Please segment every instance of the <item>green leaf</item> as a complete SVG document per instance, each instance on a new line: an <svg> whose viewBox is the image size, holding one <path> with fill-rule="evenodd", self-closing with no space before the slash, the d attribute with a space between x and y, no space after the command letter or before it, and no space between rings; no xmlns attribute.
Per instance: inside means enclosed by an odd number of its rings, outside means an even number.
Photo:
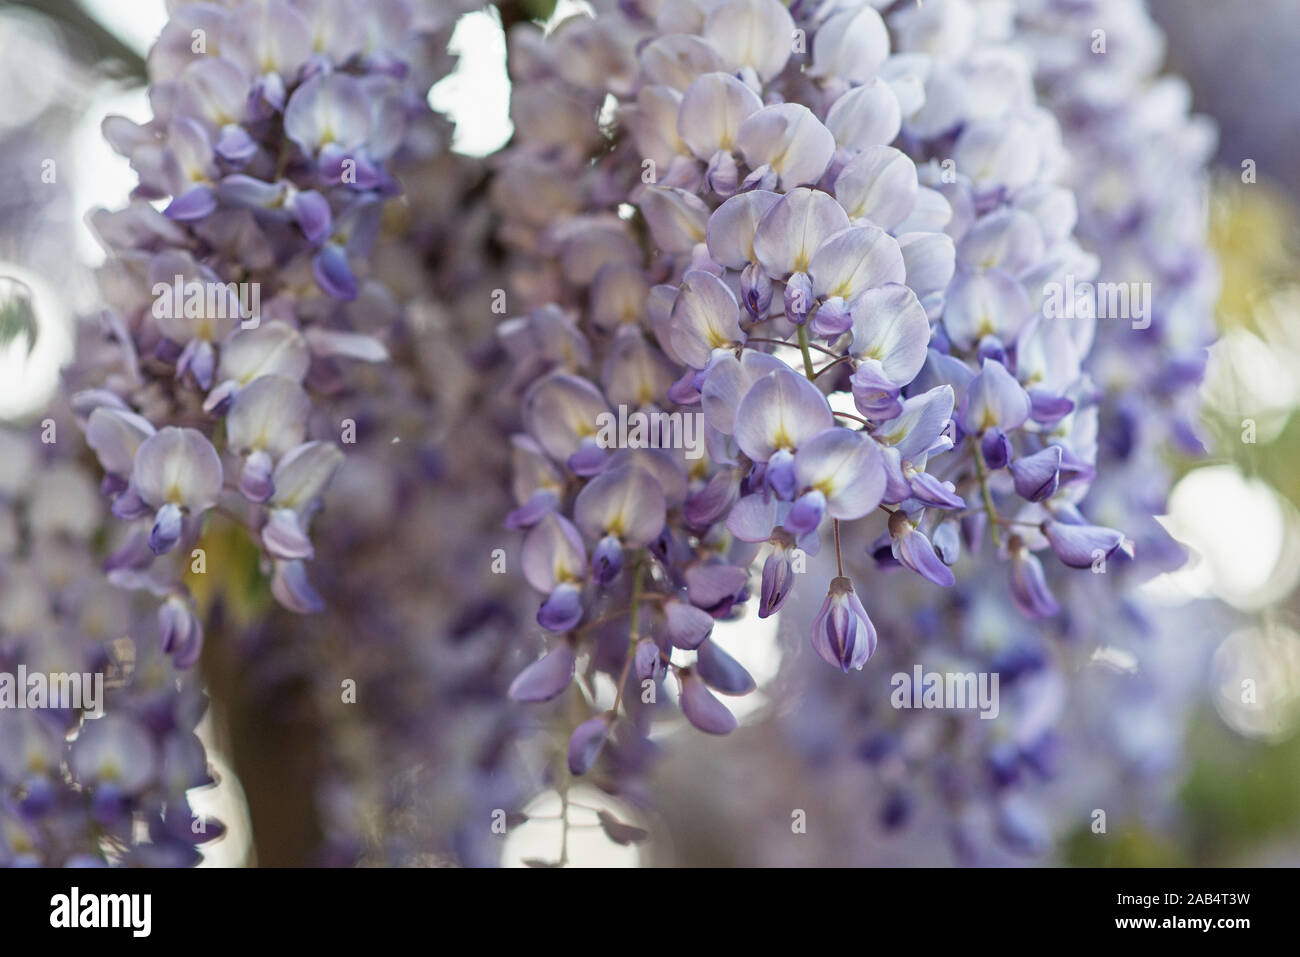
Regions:
<svg viewBox="0 0 1300 957"><path fill-rule="evenodd" d="M37 343L39 332L35 311L32 305L30 292L25 285L16 280L0 276L0 347L7 347L21 337L26 338L26 351L29 356Z"/></svg>

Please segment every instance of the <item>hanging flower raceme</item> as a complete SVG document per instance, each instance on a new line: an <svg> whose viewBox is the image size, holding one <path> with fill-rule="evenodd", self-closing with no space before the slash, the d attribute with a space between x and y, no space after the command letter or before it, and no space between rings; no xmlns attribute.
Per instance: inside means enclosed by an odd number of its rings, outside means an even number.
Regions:
<svg viewBox="0 0 1300 957"><path fill-rule="evenodd" d="M905 566L923 586L943 591L1002 563L1003 600L1028 622L1058 608L1037 554L1049 549L1071 567L1084 554L1121 555L1122 533L1090 525L1082 502L1096 471L1097 389L1084 370L1094 325L1038 315L1046 282L1094 276L1097 263L1075 241L1076 203L1062 176L1065 156L1056 120L1037 104L1029 66L1008 45L983 54L935 13L881 13L865 2L789 9L777 0L731 0L703 9L687 3L655 17L637 3L569 19L544 40L522 25L510 37L530 110L607 118L581 149L556 150L544 130L525 123L502 158L498 205L528 314L501 326L525 390L512 526L524 528L527 581L544 596L538 622L563 636L519 682L519 698L551 699L576 653L616 682L616 703L577 726L571 771L595 769L624 718L643 731L663 704L627 693L630 678L675 672L686 720L709 732L729 729L701 689L733 694L753 683L720 677L712 625L737 617L755 582L760 616L789 612L798 586L791 556L817 556L833 528L837 565ZM837 574L809 633L817 655L843 672L869 667L873 651L903 638L873 624L871 608L897 599L866 570ZM564 60L570 42L620 66L601 76L574 71ZM603 420L661 415L643 440L601 431ZM694 417L703 433L702 450L692 455L671 425ZM864 541L878 543L846 557L841 540ZM949 12L975 23L975 8L960 1Z"/></svg>
<svg viewBox="0 0 1300 957"><path fill-rule="evenodd" d="M202 648L202 629L189 602L180 594L167 595L155 615L147 600L109 584L95 567L96 539L110 533L112 520L96 492L94 480L71 455L72 443L41 444L33 431L0 428L0 654L6 678L0 685L0 866L190 866L200 860L199 846L222 836L224 825L193 810L188 791L213 784L204 748L195 733L207 702L188 669ZM127 473L143 508L157 508L160 518L148 512L152 543L162 548L209 503L221 476L215 452L197 432L169 427L143 438L141 423L102 414L95 430L119 477ZM56 429L73 428L72 415L61 405L46 412ZM139 455L129 455L131 442L116 447L105 438L118 428L138 444Z"/></svg>
<svg viewBox="0 0 1300 957"><path fill-rule="evenodd" d="M929 0L923 5L898 4L886 16L891 35L925 97L901 111L904 140L939 144L919 170L920 190L934 189L950 203L951 279L936 297L918 293L936 327L918 383L948 383L952 397L931 411L938 422L919 427L918 396L903 399L899 416L887 381L859 364L853 393L863 417L892 414L903 420L875 431L896 450L917 500L902 505L862 553L851 547L842 573L863 584L872 573L883 577L867 607L882 639L862 681L849 685L812 660L783 691L810 704L790 714L784 726L831 775L867 766L881 830L895 830L930 808L947 816L949 849L959 862L1001 862L1048 851L1052 839L1146 784L1163 789L1191 665L1186 631L1171 632L1131 585L1180 562L1180 551L1152 516L1163 511L1170 453L1191 449L1191 390L1211 334L1215 285L1202 205L1212 133L1201 117L1189 117L1182 80L1155 76L1163 59L1162 37L1137 0L1083 4L1022 0L998 13L966 0ZM960 735L960 748L939 737L925 743L909 677L920 663L922 670L1000 678L1000 704L982 720L936 710L927 721ZM1102 282L1138 289L1149 280L1146 304L1134 297L1129 313L1105 311ZM825 727L830 715L870 713L862 733L849 738ZM813 615L820 597L793 594L784 612ZM1040 800L1034 791L1047 778L1071 800ZM980 574L993 537L1004 572ZM1121 680L1106 680L1108 655L1130 660ZM974 470L948 471L954 453L965 455ZM864 841L855 859L878 860L879 849ZM1056 119L1028 106L1035 94ZM1063 44L1061 37L1091 37L1093 43ZM930 440L952 449L927 454Z"/></svg>
<svg viewBox="0 0 1300 957"><path fill-rule="evenodd" d="M482 166L448 156L452 126L428 110L427 91L455 63L445 49L464 0L397 0L380 4L224 0L170 5L170 19L148 60L154 118L141 126L110 117L104 131L140 178L129 208L90 217L108 256L101 278L107 310L81 327L67 379L72 410L54 409L60 440L80 426L103 471L88 477L66 439L51 448L0 430L0 661L56 673L105 672L106 697L37 714L0 710L0 866L193 865L222 826L191 809L188 791L214 783L195 729L205 710L197 664L233 677L237 688L225 702L285 729L316 717L291 796L322 834L297 862L495 862L497 837L471 823L525 803L535 785L507 748L516 719L503 695L520 657L511 646L519 597L460 558L498 527L492 488L505 485L506 457L484 454L480 437L505 416L476 393L492 330L484 315L459 301L485 297L488 232ZM245 792L255 808L267 781L240 769ZM363 691L339 710L339 671ZM399 181L419 193L395 205ZM231 748L247 747L233 721Z"/></svg>
<svg viewBox="0 0 1300 957"><path fill-rule="evenodd" d="M122 211L94 213L90 219L109 255L104 272L110 307L101 318L113 349L79 356L73 380L84 387L73 404L106 473L104 489L120 519L151 521L144 543L159 557L197 543L212 508L243 526L262 553L276 599L297 612L324 608L303 564L317 555L307 525L343 455L335 443L355 443L356 419L342 415L331 421L324 402L344 390L350 364L387 362L386 327L399 314L369 260L386 202L400 191L392 171L429 111L417 64L425 36L445 27L445 13L417 0L400 0L377 7L346 8L361 21L341 30L338 5L246 2L178 5L148 59L154 118L141 125L116 116L104 121L104 134L140 177L133 203ZM185 596L181 568L128 549L115 556L115 582L163 595ZM196 649L203 629L172 604L159 610L160 638L169 649ZM149 201L167 199L160 214Z"/></svg>

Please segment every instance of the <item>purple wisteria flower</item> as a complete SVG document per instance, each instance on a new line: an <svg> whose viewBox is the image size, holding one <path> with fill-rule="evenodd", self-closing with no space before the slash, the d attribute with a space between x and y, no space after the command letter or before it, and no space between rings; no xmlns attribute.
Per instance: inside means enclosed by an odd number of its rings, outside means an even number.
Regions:
<svg viewBox="0 0 1300 957"><path fill-rule="evenodd" d="M1040 477L1044 426L1055 427L1048 456L1087 470L1091 448L1070 449L1065 437L1081 403L1080 346L1072 335L1063 351L1030 315L1032 286L1058 264L1076 262L1070 195L1046 176L1054 140L1031 135L1044 122L1007 89L1008 113L980 112L956 141L957 175L948 177L930 152L976 103L928 79L916 58L891 58L889 33L878 12L863 6L822 22L812 17L812 84L801 88L782 79L792 51L783 32L798 22L777 2L725 3L700 22L678 21L641 48L641 86L603 90L601 78L576 79L560 70L549 87L558 97L623 97L634 142L653 158L642 165L617 148L577 175L593 217L618 202L620 177L648 232L642 247L612 219L602 251L573 239L557 261L554 288L573 289L573 299L537 307L579 317L562 320L563 349L510 333L515 362L541 374L525 396L526 482L511 524L546 523L528 534L532 584L548 595L541 617L547 627L566 632L587 617L587 554L592 588L628 591L623 576L627 551L639 552L631 612L640 614L645 565L654 565L654 595L688 580L694 558L685 537L707 542L717 527L742 542L771 548L763 566L760 615L774 614L791 590L790 548L817 553L823 524L862 521L879 509L888 510L891 555L937 585L952 585L956 524L930 519L928 510L980 516L998 537L1014 515L994 509L1005 495L1043 503L1062 483L1060 466ZM596 420L629 397L676 415L703 414L708 457L692 470L680 531L662 483L673 471L631 478L596 440ZM669 633L682 633L683 602L672 598L643 610L665 614ZM737 583L697 604L707 612L733 605ZM524 140L504 160L536 167L540 155ZM856 414L843 413L827 396L850 391ZM722 23L747 30L743 49L718 30ZM595 21L635 33L645 26L613 16ZM664 166L663 174L632 182L632 167ZM1026 147L1016 155L992 150L1001 136ZM578 302L592 286L590 328ZM608 30L589 34L590 43L610 43ZM556 157L557 170L581 157ZM999 78L1011 88L1028 77ZM633 335L639 322L654 339ZM560 517L573 509L576 530ZM691 651L697 638L672 644ZM638 368L665 370L647 379Z"/></svg>
<svg viewBox="0 0 1300 957"><path fill-rule="evenodd" d="M832 580L829 592L812 624L812 641L814 649L824 660L846 672L852 669L860 670L875 651L877 643L877 632L848 578L838 577Z"/></svg>
<svg viewBox="0 0 1300 957"><path fill-rule="evenodd" d="M889 517L887 533L845 533L848 558L841 571L824 556L808 566L881 583L862 596L881 639L862 681L846 683L814 656L783 691L806 704L782 723L813 759L809 773L871 773L880 830L898 830L912 818L947 821L949 853L959 863L1009 862L1046 853L1057 836L1144 781L1163 788L1177 707L1156 719L1151 702L1169 706L1176 657L1186 658L1186 634L1165 635L1131 584L1179 562L1178 550L1153 520L1169 488L1168 451L1187 448L1189 392L1213 315L1214 280L1200 205L1210 132L1173 91L1182 81L1154 76L1164 58L1159 34L1137 1L1020 0L999 12L964 0L929 0L923 5L897 4L884 15L898 62L881 67L900 106L904 150L933 143L917 166L921 194L943 197L943 205L919 202L913 220L939 212L950 264L938 295L915 289L935 327L924 368L896 398L879 370L856 367L853 395L863 418L904 418L875 432L893 439L916 496ZM1000 713L988 722L887 706L895 679L921 668L1001 678ZM1101 318L1091 307L1063 316L1050 305L1052 290L1099 280L1127 282L1149 278L1156 303L1148 330L1142 316ZM916 390L951 389L940 424L917 429ZM1112 45L1104 55L1061 38L1091 36L1104 23ZM1115 775L1095 773L1097 749L1132 756ZM793 593L782 611L812 616L821 597ZM940 724L959 731L961 746L922 734ZM859 859L890 862L871 836L859 849ZM850 737L832 716L870 714ZM865 85L839 97L827 120L852 99L875 95ZM1106 680L1108 656L1127 662L1122 677ZM1006 571L988 575L990 537ZM1158 224L1177 220L1184 226L1155 241ZM925 580L927 567L951 586L941 592ZM926 434L949 448L927 455ZM1056 781L1047 800L1036 798L1044 781ZM904 552L899 536L927 547ZM955 453L973 467L950 469Z"/></svg>
<svg viewBox="0 0 1300 957"><path fill-rule="evenodd" d="M75 457L73 443L40 444L34 431L3 428L0 434L0 636L0 866L188 866L200 860L199 846L222 837L223 824L193 811L188 791L213 784L204 748L195 733L207 701L189 669L202 649L202 628L186 600L178 593L165 598L157 613L146 596L112 587L95 566L96 542L112 520L95 491L94 479ZM101 408L96 410L96 447L124 488L128 476L144 502L160 504L159 512L206 507L221 476L215 453L199 433L170 427L154 432L135 416ZM161 546L173 532L166 513L154 523L153 541ZM62 403L48 413L59 429L75 427ZM152 636L161 625L162 645Z"/></svg>
<svg viewBox="0 0 1300 957"><path fill-rule="evenodd" d="M139 176L128 208L89 217L108 256L101 274L105 311L82 325L48 439L0 431L0 663L53 672L106 672L105 717L80 708L0 717L0 865L192 865L223 827L190 807L190 791L215 783L195 730L207 704L201 682L224 672L235 684L216 682L236 753L249 747L240 725L256 726L258 765L275 767L271 800L290 803L315 840L293 863L456 861L493 863L497 838L470 823L521 805L536 786L504 747L516 721L504 697L517 657L518 595L460 559L498 527L491 490L505 487L508 462L480 442L505 416L482 400L474 373L490 374L491 330L463 303L500 285L484 271L489 234L482 166L450 156L451 125L430 112L428 89L454 65L445 48L464 1L388 0L379 5L309 0L224 0L169 5L169 21L147 59L153 117L143 125L110 116L103 131ZM269 780L243 766L240 781L256 818ZM78 425L103 469L87 474L76 457ZM337 722L338 672L360 688ZM258 838L258 856L270 860L293 841ZM310 714L311 741L262 733L301 727ZM280 744L294 749L282 763L265 756Z"/></svg>
<svg viewBox="0 0 1300 957"><path fill-rule="evenodd" d="M393 299L368 262L386 203L401 190L390 168L404 158L429 111L416 61L428 55L421 43L445 25L442 17L409 0L369 7L276 1L178 5L148 60L153 119L143 124L109 116L103 133L139 176L133 202L125 210L93 213L90 219L109 255L105 268L110 299L101 322L119 354L84 364L74 407L106 473L103 486L117 516L129 521L152 516L146 544L159 557L200 539L212 506L243 526L264 556L273 595L289 609L306 613L325 607L306 570L317 551L306 527L358 426L356 417L323 413L323 400L344 390L349 365L389 361L385 338L398 312L383 304ZM114 556L115 582L161 595L184 596L181 572L127 549ZM163 643L177 652L195 647L202 626L181 613L181 604L165 604L158 617ZM166 200L159 215L151 200Z"/></svg>
<svg viewBox="0 0 1300 957"><path fill-rule="evenodd" d="M526 527L545 514L555 529L572 514L578 535L547 534L547 560L565 569L564 616L546 616L619 690L606 720L640 734L661 708L640 704L627 677L665 665L680 676L682 709L690 722L711 732L726 728L699 694L699 680L721 692L702 615L726 622L753 593L759 618L803 609L816 655L841 671L870 670L873 651L905 645L927 600L954 608L985 592L1021 629L1062 616L1065 570L1123 566L1142 554L1141 543L1090 519L1100 459L1099 415L1106 388L1089 366L1098 319L1055 320L1043 305L1050 284L1094 279L1101 260L1076 237L1084 205L1069 178L1061 121L1039 103L1032 63L1015 45L1017 4L995 14L965 0L909 5L785 5L775 0L726 0L699 11L688 5L652 17L636 3L568 20L560 28L621 66L611 77L575 74L556 47L522 24L509 39L527 53L529 103L615 105L604 140L570 152L552 150L541 133L526 130L500 158L506 188L496 197L526 314L548 309L566 318L553 340L514 335L526 320L510 318L512 360L526 390L512 525ZM705 454L697 460L663 450L678 466L631 481L594 437L599 415L630 405L703 420ZM820 613L797 600L803 560L827 555L833 536L836 573ZM628 539L611 518L583 519L584 502L636 487L620 514L645 520L644 534ZM563 181L565 188L540 220L527 207L528 190ZM560 575L529 577L551 606ZM899 565L911 579L905 588L873 582ZM1051 0L1024 0L1025 18L1048 17ZM681 508L670 488L688 482Z"/></svg>

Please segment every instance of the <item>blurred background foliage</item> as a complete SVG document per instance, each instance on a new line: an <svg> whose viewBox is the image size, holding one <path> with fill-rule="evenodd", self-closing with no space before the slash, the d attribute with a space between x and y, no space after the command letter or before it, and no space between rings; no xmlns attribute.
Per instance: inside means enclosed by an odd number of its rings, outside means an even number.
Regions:
<svg viewBox="0 0 1300 957"><path fill-rule="evenodd" d="M1300 508L1300 420L1295 402L1281 408L1254 411L1241 403L1252 375L1282 376L1294 400L1300 380L1300 232L1294 196L1267 181L1248 184L1225 172L1216 184L1211 211L1212 242L1220 260L1223 286L1217 313L1221 332L1228 337L1249 337L1251 351L1271 353L1276 363L1265 370L1236 355L1220 371L1232 384L1233 400L1210 401L1204 413L1217 449L1237 465L1245 476L1261 479L1293 505ZM1290 734L1279 741L1244 741L1217 719L1211 706L1197 712L1185 733L1191 767L1179 796L1187 812L1188 836L1177 864L1270 864L1274 842L1295 844L1300 825L1300 736L1293 721ZM1294 590L1280 601L1255 613L1267 629L1287 628L1281 640L1295 644L1297 631L1278 622L1294 623L1300 607L1300 591ZM1256 442L1242 441L1251 413L1272 420L1256 423Z"/></svg>
<svg viewBox="0 0 1300 957"><path fill-rule="evenodd" d="M1203 416L1210 452L1205 460L1184 460L1182 475L1225 463L1235 466L1246 479L1257 479L1300 508L1300 421L1295 400L1300 381L1300 215L1293 193L1264 178L1251 184L1229 169L1216 174L1210 210L1212 243L1220 262L1222 287L1216 315L1223 340L1215 347L1207 380ZM1176 800L1185 816L1178 842L1152 829L1130 826L1103 842L1094 840L1086 823L1066 841L1064 860L1078 866L1190 866L1294 863L1300 831L1300 737L1295 724L1293 699L1291 722L1279 739L1253 740L1226 725L1211 702L1198 708L1183 731L1187 771ZM1244 614L1289 649L1297 643L1294 621L1300 608L1300 592L1293 588L1286 596ZM1290 402L1261 402L1256 395L1262 391L1272 400L1290 393ZM1286 675L1294 699L1296 674ZM1280 561L1295 561L1285 548ZM1223 517L1233 519L1230 502Z"/></svg>

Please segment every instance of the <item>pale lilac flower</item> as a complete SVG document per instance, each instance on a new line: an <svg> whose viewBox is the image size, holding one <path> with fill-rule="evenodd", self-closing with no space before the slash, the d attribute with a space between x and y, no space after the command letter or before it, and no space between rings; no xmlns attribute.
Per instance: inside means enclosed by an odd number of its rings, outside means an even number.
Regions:
<svg viewBox="0 0 1300 957"><path fill-rule="evenodd" d="M541 702L555 698L568 688L574 676L575 654L571 645L566 642L560 642L539 659L522 671L511 684L508 693L513 700L523 702Z"/></svg>
<svg viewBox="0 0 1300 957"><path fill-rule="evenodd" d="M680 682L680 702L683 713L691 724L700 730L711 734L726 735L737 727L738 723L735 717L709 690L704 681L697 673L687 669L682 669L677 672Z"/></svg>
<svg viewBox="0 0 1300 957"><path fill-rule="evenodd" d="M714 627L714 619L708 612L689 603L675 598L664 603L664 623L666 636L673 646L687 650L695 650L708 638Z"/></svg>
<svg viewBox="0 0 1300 957"><path fill-rule="evenodd" d="M549 596L538 612L538 620L547 630L561 632L573 627L581 618L583 611L579 586L587 577L587 556L579 531L566 518L549 512L530 531L525 539L522 553L523 571L530 585Z"/></svg>
<svg viewBox="0 0 1300 957"><path fill-rule="evenodd" d="M849 351L858 358L879 360L883 376L896 385L902 386L911 382L924 365L930 333L929 321L914 292L906 286L896 283L888 283L863 293L853 304L852 342Z"/></svg>
<svg viewBox="0 0 1300 957"><path fill-rule="evenodd" d="M302 443L310 404L309 396L297 382L283 376L270 375L257 378L237 394L226 417L228 445L245 459L239 482L239 490L252 502L265 502L275 491L272 476L276 460L290 449Z"/></svg>
<svg viewBox="0 0 1300 957"><path fill-rule="evenodd" d="M91 411L86 424L86 442L95 452L107 476L112 478L119 488L124 488L132 473L136 454L141 444L157 431L148 420L130 411L106 406L101 406Z"/></svg>
<svg viewBox="0 0 1300 957"><path fill-rule="evenodd" d="M146 505L156 510L149 543L155 554L163 554L176 546L182 536L182 521L186 516L196 519L215 504L222 485L222 471L220 459L209 441L197 429L166 427L143 441L138 448L134 462L128 495L134 494Z"/></svg>
<svg viewBox="0 0 1300 957"><path fill-rule="evenodd" d="M89 723L74 743L70 756L71 767L78 780L85 784L108 785L122 795L134 794L148 785L155 774L157 757L154 743L144 728L130 716L106 715Z"/></svg>
<svg viewBox="0 0 1300 957"><path fill-rule="evenodd" d="M1001 362L987 358L982 364L981 371L972 382L967 392L961 423L964 432L982 436L990 430L998 430L1004 434L1021 426L1029 417L1031 406L1029 396Z"/></svg>
<svg viewBox="0 0 1300 957"><path fill-rule="evenodd" d="M577 727L570 738L567 756L568 768L572 774L580 776L587 773L595 763L609 735L610 719L608 714L602 714L588 720Z"/></svg>
<svg viewBox="0 0 1300 957"><path fill-rule="evenodd" d="M832 580L828 594L812 624L812 644L817 653L828 663L847 673L851 668L860 670L876 649L877 638L875 628L847 578L839 577Z"/></svg>
<svg viewBox="0 0 1300 957"><path fill-rule="evenodd" d="M911 213L917 199L919 185L915 165L904 153L891 147L879 145L869 147L856 155L841 170L835 180L835 195L854 222L867 221L884 230L893 230Z"/></svg>
<svg viewBox="0 0 1300 957"><path fill-rule="evenodd" d="M776 187L786 190L817 182L826 170L835 151L835 138L807 107L796 103L783 103L764 107L751 115L741 124L737 136L740 151L753 171L744 183L749 186L768 189Z"/></svg>
<svg viewBox="0 0 1300 957"><path fill-rule="evenodd" d="M803 494L795 501L785 525L798 536L815 531L824 513L839 521L858 519L874 510L880 503L885 490L886 474L879 446L864 433L833 427L802 443L794 459L796 487Z"/></svg>
<svg viewBox="0 0 1300 957"><path fill-rule="evenodd" d="M172 594L159 606L158 619L161 651L172 656L177 668L189 668L197 662L203 643L203 626L185 599Z"/></svg>
<svg viewBox="0 0 1300 957"><path fill-rule="evenodd" d="M1092 568L1098 560L1108 559L1125 543L1123 534L1113 529L1085 524L1073 524L1055 520L1049 520L1043 524L1043 532L1057 557L1066 565L1077 568Z"/></svg>
<svg viewBox="0 0 1300 957"><path fill-rule="evenodd" d="M1040 451L1013 461L1010 466L1017 494L1028 501L1037 502L1050 497L1055 493L1060 484L1061 472L1062 450L1060 446L1052 445Z"/></svg>
<svg viewBox="0 0 1300 957"><path fill-rule="evenodd" d="M702 36L718 53L729 71L749 72L759 80L767 81L779 74L790 56L794 23L785 6L777 0L729 0L713 8L703 25Z"/></svg>
<svg viewBox="0 0 1300 957"><path fill-rule="evenodd" d="M1060 611L1059 605L1049 590L1041 563L1018 536L1013 536L1009 544L1012 596L1018 608L1027 616L1035 619L1053 616Z"/></svg>
<svg viewBox="0 0 1300 957"><path fill-rule="evenodd" d="M652 542L662 530L666 514L666 506L662 487L651 475L642 469L625 467L608 470L593 478L578 495L574 505L574 521L589 538L597 539L598 543L592 553L592 574L594 582L604 585L617 576L622 566L622 556L624 548L637 548Z"/></svg>
<svg viewBox="0 0 1300 957"><path fill-rule="evenodd" d="M710 273L696 270L686 274L673 307L671 322L671 340L673 348L681 360L696 369L705 369L714 351L744 341L745 337L739 325L739 307L731 290L719 279Z"/></svg>
<svg viewBox="0 0 1300 957"><path fill-rule="evenodd" d="M794 542L788 533L779 530L773 533L771 550L765 561L762 572L762 583L758 616L763 619L778 612L789 595L794 583L794 575L790 554Z"/></svg>
<svg viewBox="0 0 1300 957"><path fill-rule="evenodd" d="M724 694L735 696L747 695L756 689L756 682L746 669L737 661L723 650L712 639L706 639L697 648L697 658L694 671L709 687Z"/></svg>
<svg viewBox="0 0 1300 957"><path fill-rule="evenodd" d="M934 584L944 587L950 587L956 582L953 573L941 559L932 543L910 520L902 510L898 509L891 514L889 521L889 532L891 540L891 550L894 558Z"/></svg>
<svg viewBox="0 0 1300 957"><path fill-rule="evenodd" d="M554 461L567 464L581 475L596 474L605 458L605 452L596 444L597 418L610 410L599 390L585 380L566 374L556 373L535 382L524 397L524 424L529 433Z"/></svg>
<svg viewBox="0 0 1300 957"><path fill-rule="evenodd" d="M740 449L754 462L766 462L781 450L793 452L809 439L834 425L831 410L823 394L808 380L787 368L770 372L752 385L739 404L736 414L735 436Z"/></svg>

